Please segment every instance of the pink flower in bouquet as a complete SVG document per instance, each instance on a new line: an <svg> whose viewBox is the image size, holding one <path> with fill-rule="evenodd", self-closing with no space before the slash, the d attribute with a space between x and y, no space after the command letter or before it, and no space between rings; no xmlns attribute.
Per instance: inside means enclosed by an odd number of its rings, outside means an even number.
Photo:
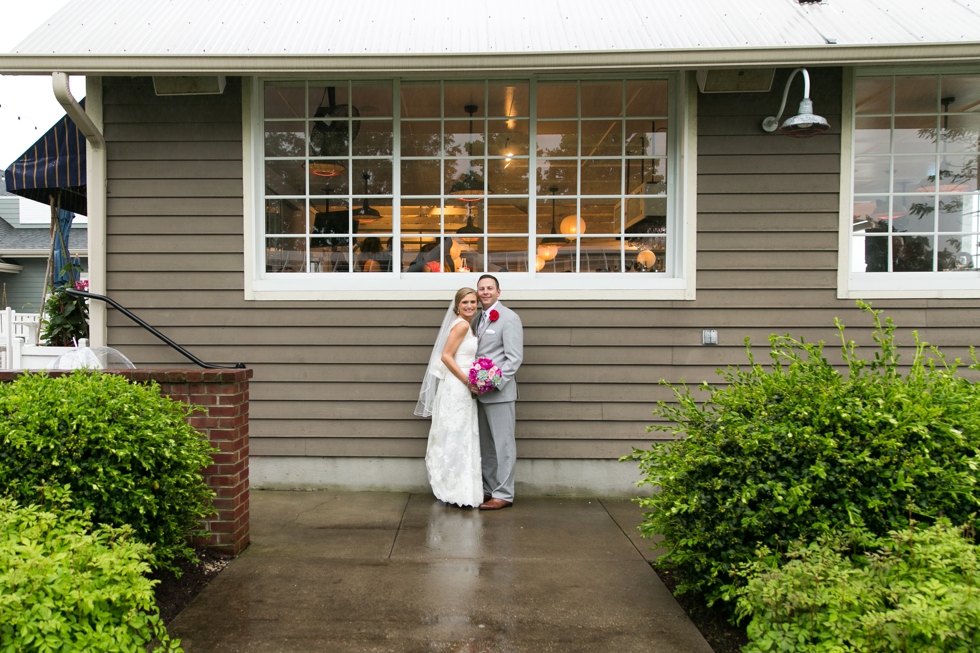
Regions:
<svg viewBox="0 0 980 653"><path fill-rule="evenodd" d="M470 384L476 387L479 394L484 394L499 387L502 380L502 375L500 369L488 358L479 358L473 364L469 371L469 380Z"/></svg>

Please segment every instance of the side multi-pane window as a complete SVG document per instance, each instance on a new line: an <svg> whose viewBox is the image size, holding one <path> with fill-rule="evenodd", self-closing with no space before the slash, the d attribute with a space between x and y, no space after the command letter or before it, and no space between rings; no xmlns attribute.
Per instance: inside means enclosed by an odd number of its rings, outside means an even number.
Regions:
<svg viewBox="0 0 980 653"><path fill-rule="evenodd" d="M394 277L465 272L519 273L530 279L558 279L554 273L647 273L670 277L672 256L669 245L676 240L668 214L669 162L669 85L666 79L591 81L484 80L480 81L268 81L262 86L265 274L386 273Z"/></svg>
<svg viewBox="0 0 980 653"><path fill-rule="evenodd" d="M264 91L265 219L266 271L271 273L391 272L392 259L384 244L392 241L393 154L392 83L326 81L266 83Z"/></svg>
<svg viewBox="0 0 980 653"><path fill-rule="evenodd" d="M528 176L530 113L529 82L480 81L476 82L403 82L400 86L400 259L402 272L528 272L529 195Z"/></svg>
<svg viewBox="0 0 980 653"><path fill-rule="evenodd" d="M667 81L647 81L541 82L537 85L536 158L536 229L535 268L540 272L664 272L667 259Z"/></svg>
<svg viewBox="0 0 980 653"><path fill-rule="evenodd" d="M980 265L978 243L980 236L980 199L977 182L977 166L980 155L980 75L858 76L855 91L852 248L851 273L916 272L976 272Z"/></svg>

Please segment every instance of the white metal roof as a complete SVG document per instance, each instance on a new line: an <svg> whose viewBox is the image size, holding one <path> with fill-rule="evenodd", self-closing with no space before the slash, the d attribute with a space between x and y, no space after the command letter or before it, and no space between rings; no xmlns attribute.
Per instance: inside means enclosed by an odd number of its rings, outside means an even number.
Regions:
<svg viewBox="0 0 980 653"><path fill-rule="evenodd" d="M671 64L705 58L705 53L813 50L815 59L840 60L841 56L825 52L886 45L910 47L932 45L957 46L960 59L980 56L980 0L834 0L802 5L796 0L357 0L160 0L137 2L130 0L73 0L6 55L0 55L0 70L29 69L28 56L38 61L129 61L151 58L201 62L206 58L214 68L226 68L217 61L246 57L285 61L305 59L482 55L561 55L589 53L672 53ZM884 58L901 59L900 52L880 50ZM677 57L683 53L701 52L700 57ZM715 63L724 64L722 56L714 54Z"/></svg>

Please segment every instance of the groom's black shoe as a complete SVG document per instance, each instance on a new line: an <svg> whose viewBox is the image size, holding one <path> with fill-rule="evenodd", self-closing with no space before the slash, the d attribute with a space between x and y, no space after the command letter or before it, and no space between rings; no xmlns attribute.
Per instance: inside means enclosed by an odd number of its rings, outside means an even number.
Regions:
<svg viewBox="0 0 980 653"><path fill-rule="evenodd" d="M498 498L491 498L490 500L485 502L479 506L479 510L497 510L512 506L512 503Z"/></svg>

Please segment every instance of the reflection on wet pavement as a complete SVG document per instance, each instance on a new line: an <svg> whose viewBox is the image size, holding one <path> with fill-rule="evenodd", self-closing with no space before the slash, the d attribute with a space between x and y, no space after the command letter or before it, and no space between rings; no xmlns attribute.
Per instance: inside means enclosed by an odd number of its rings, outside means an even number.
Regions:
<svg viewBox="0 0 980 653"><path fill-rule="evenodd" d="M341 651L441 651L454 652L557 651L711 651L702 638L643 558L651 543L632 537L640 509L626 501L530 498L519 500L511 510L490 513L449 507L430 496L391 493L284 492L260 491L252 492L252 543L170 626L171 635L182 638L185 652Z"/></svg>

